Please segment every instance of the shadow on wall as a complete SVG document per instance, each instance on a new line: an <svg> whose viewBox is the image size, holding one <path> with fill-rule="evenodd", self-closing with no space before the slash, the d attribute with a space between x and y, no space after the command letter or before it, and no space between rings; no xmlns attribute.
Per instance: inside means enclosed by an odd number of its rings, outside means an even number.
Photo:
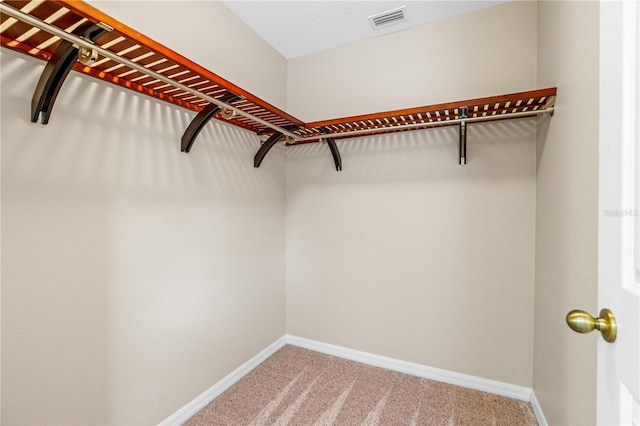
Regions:
<svg viewBox="0 0 640 426"><path fill-rule="evenodd" d="M413 362L527 387L531 385L533 310L533 281L535 222L535 145L536 119L470 124L468 135L468 165L458 165L458 128L452 127L339 141L345 171L336 172L328 148L322 144L304 145L287 151L287 333ZM501 324L500 333L486 333L486 324ZM447 327L429 326L435 317L444 319Z"/></svg>
<svg viewBox="0 0 640 426"><path fill-rule="evenodd" d="M3 149L11 161L4 164L7 174L28 180L37 175L45 178L52 185L85 186L85 190L92 190L94 182L110 190L125 191L134 196L149 196L178 192L191 195L204 192L211 196L234 194L234 198L245 196L253 198L258 194L268 197L283 184L277 180L284 178L270 170L269 163L280 163L268 158L260 169L253 169L253 157L260 145L256 134L213 120L202 130L190 154L180 153L180 138L195 113L162 103L142 95L135 95L123 88L102 83L89 77L71 73L61 90L48 125L34 124L29 122L31 96L42 69L41 62L3 51L3 79L7 85L18 86L19 90L4 90L2 105L5 114L11 110L21 126L34 126L32 130L39 137L23 140L7 137ZM283 148L275 147L269 157L283 156Z"/></svg>
<svg viewBox="0 0 640 426"><path fill-rule="evenodd" d="M547 142L547 137L549 130L551 121L547 115L538 118L537 123L536 158L536 172L538 172L541 161L542 156Z"/></svg>
<svg viewBox="0 0 640 426"><path fill-rule="evenodd" d="M344 182L372 183L429 180L444 180L478 178L490 179L513 178L530 173L531 160L528 155L518 156L512 155L525 145L534 143L536 132L536 118L527 118L507 121L469 124L467 140L467 165L458 165L458 126L435 128L397 134L369 136L337 141L343 162L344 171L335 173L329 149L325 144L308 144L290 148L287 153L287 164L288 182L297 180L311 183L325 181L337 184ZM332 169L333 173L330 177L326 176Z"/></svg>
<svg viewBox="0 0 640 426"><path fill-rule="evenodd" d="M180 153L180 138L195 113L71 72L60 93L48 126L29 122L31 97L44 63L4 49L1 54L2 68L2 424L157 424L192 399L284 333L284 232L285 150L277 146L259 169L253 168L253 157L260 144L256 135L215 121L204 127L190 154Z"/></svg>

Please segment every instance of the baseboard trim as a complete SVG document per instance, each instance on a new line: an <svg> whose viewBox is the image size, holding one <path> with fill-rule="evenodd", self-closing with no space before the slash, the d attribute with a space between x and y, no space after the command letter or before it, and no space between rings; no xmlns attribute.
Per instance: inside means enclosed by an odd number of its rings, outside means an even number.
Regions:
<svg viewBox="0 0 640 426"><path fill-rule="evenodd" d="M286 335L286 340L288 344L347 359L387 369L463 387L478 390L523 401L530 402L532 390L528 388L492 380L422 365L356 350L290 335Z"/></svg>
<svg viewBox="0 0 640 426"><path fill-rule="evenodd" d="M177 425L181 425L226 390L286 344L286 335L280 338L239 367L172 415L160 423L160 426Z"/></svg>
<svg viewBox="0 0 640 426"><path fill-rule="evenodd" d="M160 423L160 426L181 425L214 399L259 365L286 344L292 345L362 363L454 385L486 392L523 401L530 402L536 418L540 426L548 426L545 417L532 389L506 383L422 365L366 352L290 335L285 335L274 342L172 415Z"/></svg>
<svg viewBox="0 0 640 426"><path fill-rule="evenodd" d="M537 399L533 390L532 390L531 394L530 403L537 421L538 421L539 426L548 426L548 422L547 422L542 410L542 409Z"/></svg>

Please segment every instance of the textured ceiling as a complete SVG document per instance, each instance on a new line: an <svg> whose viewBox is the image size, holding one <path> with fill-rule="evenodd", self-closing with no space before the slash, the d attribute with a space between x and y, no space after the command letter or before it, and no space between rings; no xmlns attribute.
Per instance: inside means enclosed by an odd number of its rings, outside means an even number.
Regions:
<svg viewBox="0 0 640 426"><path fill-rule="evenodd" d="M504 3L506 0L494 1L358 1L281 1L269 0L253 1L221 0L229 9L286 58L289 59L397 31ZM408 21L373 30L369 23L368 17L404 5Z"/></svg>

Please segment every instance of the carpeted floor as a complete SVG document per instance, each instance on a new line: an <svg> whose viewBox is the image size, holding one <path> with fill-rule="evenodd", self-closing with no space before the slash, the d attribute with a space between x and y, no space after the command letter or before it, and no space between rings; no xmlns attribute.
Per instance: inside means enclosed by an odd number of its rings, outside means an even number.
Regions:
<svg viewBox="0 0 640 426"><path fill-rule="evenodd" d="M519 401L399 373L287 345L281 349L204 408L185 424L190 426L205 425L406 425L538 425L529 404Z"/></svg>

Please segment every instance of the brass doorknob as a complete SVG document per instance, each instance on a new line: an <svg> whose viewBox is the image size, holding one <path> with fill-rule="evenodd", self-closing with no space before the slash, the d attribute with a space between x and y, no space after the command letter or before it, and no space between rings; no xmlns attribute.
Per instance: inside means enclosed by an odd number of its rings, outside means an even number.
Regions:
<svg viewBox="0 0 640 426"><path fill-rule="evenodd" d="M566 317L567 323L571 329L579 333L588 333L594 330L599 330L604 340L611 343L616 340L617 332L617 326L615 317L611 311L605 308L601 310L598 318L595 318L586 312L581 310L574 310L568 313Z"/></svg>

